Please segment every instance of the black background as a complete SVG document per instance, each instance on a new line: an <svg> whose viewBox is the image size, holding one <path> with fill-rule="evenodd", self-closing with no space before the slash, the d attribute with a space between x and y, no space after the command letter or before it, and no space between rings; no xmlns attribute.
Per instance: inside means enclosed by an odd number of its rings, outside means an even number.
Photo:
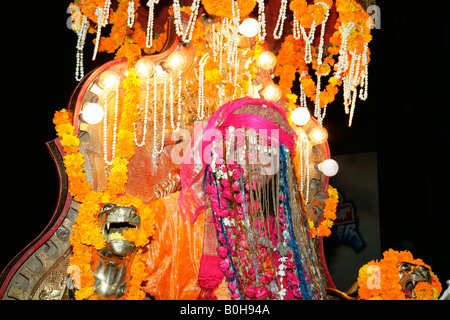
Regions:
<svg viewBox="0 0 450 320"><path fill-rule="evenodd" d="M450 157L449 111L450 107L449 56L449 2L444 0L428 1L392 1L376 1L381 9L381 29L373 31L374 39L370 45L372 56L370 66L369 99L365 102L358 101L352 128L347 128L347 117L339 100L329 106L324 124L329 132L329 142L332 155L375 151L378 155L381 240L382 249L410 250L414 256L422 258L439 277L443 285L450 277L450 189L449 185ZM0 270L44 229L53 214L58 192L58 180L55 168L44 143L56 137L52 120L55 111L64 108L77 84L74 78L76 35L66 27L68 0L47 2L14 2L4 9L2 17L2 66L0 73L3 77L1 112L2 154L1 229L4 235L0 237ZM92 44L88 41L85 57L87 73L111 57L101 53L95 62L91 62Z"/></svg>

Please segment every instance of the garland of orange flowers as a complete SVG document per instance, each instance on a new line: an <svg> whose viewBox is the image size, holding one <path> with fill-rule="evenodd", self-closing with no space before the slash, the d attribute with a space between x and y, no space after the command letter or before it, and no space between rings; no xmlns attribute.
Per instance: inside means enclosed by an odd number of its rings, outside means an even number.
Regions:
<svg viewBox="0 0 450 320"><path fill-rule="evenodd" d="M310 29L314 21L316 26L321 25L325 17L326 9L320 2L326 3L331 8L333 1L331 0L315 0L313 4L308 5L306 0L292 0L290 3L290 8L294 13L294 19L300 22L300 25L305 28Z"/></svg>
<svg viewBox="0 0 450 320"><path fill-rule="evenodd" d="M137 19L138 15L137 11L140 6L140 2L135 0L135 21L133 27L129 28L127 24L128 11L128 0L118 0L118 6L115 11L111 10L109 17L109 22L112 26L111 31L108 37L100 37L98 52L116 53L114 58L119 58L124 57L128 59L128 66L133 65L142 54L142 50L147 54L152 54L161 51L167 39L167 35L166 31L158 35L153 41L152 47L146 48L146 33ZM81 11L89 20L95 24L97 23L97 16L94 14L97 7L103 8L105 0L83 0L83 3L79 0L75 0L74 4L80 7ZM91 27L89 30L90 34L98 31Z"/></svg>
<svg viewBox="0 0 450 320"><path fill-rule="evenodd" d="M372 38L370 30L367 26L368 14L359 3L353 0L336 0L336 9L339 15L335 25L336 31L330 39L331 46L328 47L328 56L324 57L322 64L318 63L316 48L311 46L312 61L311 68L316 71L316 74L322 77L329 76L336 64L335 56L339 54L341 42L341 34L339 30L340 26L349 22L353 22L364 30L353 28L348 39L348 51L356 50L356 54L361 54L364 49L364 44L370 42ZM291 89L296 78L296 73L301 75L300 80L305 94L314 104L316 100L317 89L315 81L309 73L309 68L304 59L304 54L305 42L303 38L296 40L293 35L288 35L282 44L277 56L277 64L274 71L274 75L279 77L279 86L285 95L292 93ZM298 20L301 26L307 29L311 28L313 20L318 25L323 21L326 8L318 3L324 2L331 6L334 2L330 0L322 1L315 0L314 4L308 5L306 0L294 0L290 2L290 7L294 14L294 18ZM328 83L324 89L320 91L320 107L323 108L333 102L343 81L332 76L328 78ZM368 53L369 56L367 64L370 62L370 50ZM365 66L360 65L361 69Z"/></svg>
<svg viewBox="0 0 450 320"><path fill-rule="evenodd" d="M71 237L71 242L73 249L73 254L70 260L70 265L78 267L80 274L80 287L75 293L76 299L97 299L93 287L95 280L91 270L94 266L94 258L99 250L105 247L105 240L99 226L98 217L102 205L108 203L124 206L134 206L142 221L138 229L132 228L123 232L124 239L134 243L138 250L133 259L130 271L131 278L127 293L122 299L136 300L145 298L145 294L141 287L142 282L146 279L145 260L142 248L149 242L149 238L154 234L155 224L154 212L139 198L126 193L125 188L127 180L127 164L134 155L134 124L137 119L137 109L141 84L134 71L131 70L123 82L123 86L126 92L123 104L122 120L119 126L115 158L106 190L101 192L93 191L90 183L86 181L86 175L83 168L84 156L77 150L81 140L73 134L75 129L72 124L72 116L65 109L56 112L53 120L57 134L61 139L60 143L64 150L64 163L69 182L69 192L77 202L81 202Z"/></svg>
<svg viewBox="0 0 450 320"><path fill-rule="evenodd" d="M224 18L228 17L231 18L232 16L232 8L230 0L202 0L203 5L208 14ZM256 0L236 0L238 7L240 11L240 17L246 17L252 12L256 5Z"/></svg>
<svg viewBox="0 0 450 320"><path fill-rule="evenodd" d="M425 282L419 282L414 289L416 296L416 300L437 300L442 290L441 284L437 276L432 272L430 267L424 263L421 259L414 259L410 251L397 251L390 249L382 254L384 259L372 261L360 268L358 279L358 294L361 299L368 300L402 300L413 299L407 297L403 291L399 281L399 271L398 267L399 263L405 262L425 266L430 270L431 278L431 283ZM374 286L376 282L378 285Z"/></svg>
<svg viewBox="0 0 450 320"><path fill-rule="evenodd" d="M317 236L328 237L331 233L331 229L333 225L336 218L336 214L337 206L339 202L339 196L336 188L329 186L328 191L329 198L325 199L325 206L324 210L323 217L318 227L316 228L312 220L308 219L309 226L311 231L311 237L314 238Z"/></svg>

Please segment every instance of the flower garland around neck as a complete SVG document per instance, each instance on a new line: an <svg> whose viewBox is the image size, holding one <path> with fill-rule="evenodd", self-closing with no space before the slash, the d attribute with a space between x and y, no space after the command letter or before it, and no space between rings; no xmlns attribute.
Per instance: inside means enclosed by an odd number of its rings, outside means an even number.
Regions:
<svg viewBox="0 0 450 320"><path fill-rule="evenodd" d="M311 232L311 237L314 238L317 236L327 237L330 236L332 227L336 218L336 214L337 206L339 202L339 196L337 190L331 186L328 186L328 193L329 197L325 201L325 206L322 219L320 222L318 227L315 227L314 222L308 218L308 222Z"/></svg>
<svg viewBox="0 0 450 320"><path fill-rule="evenodd" d="M383 257L380 261L376 260L370 262L360 268L358 278L358 295L361 299L368 300L409 300L413 299L408 296L408 289L403 290L399 282L399 264L404 262L428 268L431 276L431 282L422 281L418 282L414 289L416 300L437 300L442 290L441 284L437 276L432 272L431 268L420 259L414 259L410 251L397 251L390 249L383 253Z"/></svg>
<svg viewBox="0 0 450 320"><path fill-rule="evenodd" d="M123 239L134 243L138 250L134 256L130 272L131 276L130 284L126 295L120 299L141 300L146 295L140 286L147 276L145 269L145 258L143 252L144 247L154 233L155 225L155 219L154 212L139 198L126 193L125 188L127 180L127 166L130 160L134 155L134 124L137 119L137 108L139 101L139 93L141 84L134 71L130 71L123 83L125 94L123 105L122 120L119 126L115 158L106 190L102 191L93 191L91 184L87 181L84 171L84 157L79 151L80 140L74 133L74 128L72 124L72 115L64 109L56 112L53 120L57 134L61 138L60 143L64 150L64 163L69 182L69 191L74 200L81 203L71 237L71 242L73 249L73 254L69 263L80 270L80 287L75 293L76 299L96 299L93 286L95 282L94 276L91 271L94 261L94 257L105 245L105 238L99 227L98 216L103 205L107 203L111 203L122 206L132 206L136 208L141 220L139 228L132 228L122 232Z"/></svg>

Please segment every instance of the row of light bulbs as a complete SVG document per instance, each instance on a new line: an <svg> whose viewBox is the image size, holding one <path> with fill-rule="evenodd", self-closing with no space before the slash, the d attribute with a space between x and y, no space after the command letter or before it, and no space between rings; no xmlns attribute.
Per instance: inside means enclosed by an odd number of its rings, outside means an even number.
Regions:
<svg viewBox="0 0 450 320"><path fill-rule="evenodd" d="M153 76L155 72L158 74L162 74L163 70L161 66L155 66L152 60L145 58L141 58L135 65L134 69L138 77L143 80L147 80ZM116 72L107 70L103 72L100 76L97 84L104 92L108 93L115 90L119 87L121 81L120 77ZM83 108L81 116L84 121L90 124L97 124L103 119L104 113L103 109L98 103L87 103ZM188 61L186 54L181 51L175 51L170 54L164 64L164 68L177 72L182 71L186 68ZM271 51L266 51L261 53L257 61L258 67L264 70L270 70L276 65L276 57ZM282 92L279 86L272 83L265 87L261 93L265 99L277 101L281 98Z"/></svg>
<svg viewBox="0 0 450 320"><path fill-rule="evenodd" d="M163 70L161 66L155 66L152 60L146 58L142 58L135 64L134 69L138 77L139 78L145 81L152 77L155 72L162 75ZM85 105L80 113L83 121L89 124L97 124L101 122L104 116L104 111L102 106L97 103L90 102ZM114 91L119 87L121 80L120 75L113 71L107 70L102 73L99 78L97 84L104 92L108 93ZM184 52L180 51L175 51L169 55L169 56L165 62L164 67L176 72L184 70L187 65L188 60Z"/></svg>

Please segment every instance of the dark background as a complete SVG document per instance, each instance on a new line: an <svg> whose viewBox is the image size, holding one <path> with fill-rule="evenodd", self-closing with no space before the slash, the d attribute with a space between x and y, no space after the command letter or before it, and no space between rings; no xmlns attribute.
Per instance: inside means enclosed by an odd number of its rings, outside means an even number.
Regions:
<svg viewBox="0 0 450 320"><path fill-rule="evenodd" d="M382 249L410 250L415 257L422 258L438 276L445 289L445 281L450 279L450 220L449 153L450 149L449 116L450 103L449 60L449 2L442 0L432 1L391 1L376 1L381 9L381 29L373 31L374 39L370 45L373 57L370 65L369 98L366 102L358 101L352 127L347 128L347 120L339 96L335 103L329 106L324 123L329 132L329 142L332 155L366 152L377 152L378 158L381 240ZM68 0L38 3L14 2L14 7L3 10L2 47L3 66L0 70L5 83L2 87L2 174L1 219L0 270L44 229L53 214L58 194L58 180L55 168L44 143L56 137L52 120L55 111L64 108L77 84L74 78L76 34L66 27ZM85 65L86 73L111 58L101 52L95 62L91 62L92 47L90 35L85 51Z"/></svg>

